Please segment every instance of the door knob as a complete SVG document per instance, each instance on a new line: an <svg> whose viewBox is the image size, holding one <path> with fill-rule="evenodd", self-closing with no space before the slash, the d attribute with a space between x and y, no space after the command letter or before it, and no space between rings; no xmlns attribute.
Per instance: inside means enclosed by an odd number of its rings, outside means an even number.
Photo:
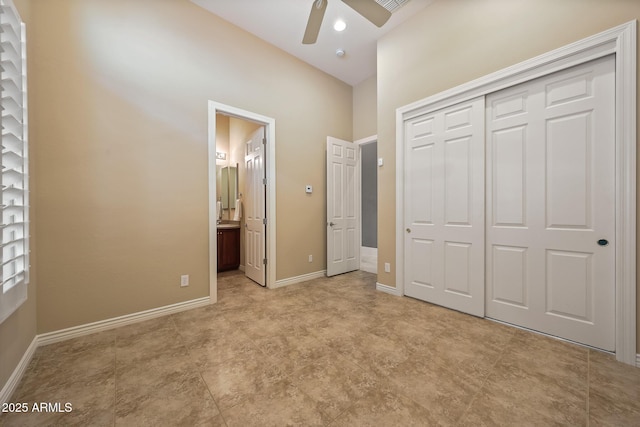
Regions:
<svg viewBox="0 0 640 427"><path fill-rule="evenodd" d="M336 223L331 222L330 221L328 225L332 227L337 224L334 224Z"/></svg>
<svg viewBox="0 0 640 427"><path fill-rule="evenodd" d="M609 243L607 239L599 239L597 242L598 245L603 246L608 246Z"/></svg>
<svg viewBox="0 0 640 427"><path fill-rule="evenodd" d="M411 233L411 229L409 228L407 228L406 231L407 233Z"/></svg>

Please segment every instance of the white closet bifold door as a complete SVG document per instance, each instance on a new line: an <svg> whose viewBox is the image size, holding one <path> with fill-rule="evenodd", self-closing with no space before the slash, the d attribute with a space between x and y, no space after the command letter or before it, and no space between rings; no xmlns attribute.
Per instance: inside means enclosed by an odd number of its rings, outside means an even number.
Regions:
<svg viewBox="0 0 640 427"><path fill-rule="evenodd" d="M484 98L482 97L412 119L405 122L405 169L404 220L405 232L404 287L406 295L478 316L484 316L484 127L485 113Z"/></svg>
<svg viewBox="0 0 640 427"><path fill-rule="evenodd" d="M487 97L487 221L486 237L487 277L486 310L489 317L610 351L615 349L615 128L615 63L610 56L494 93Z"/></svg>

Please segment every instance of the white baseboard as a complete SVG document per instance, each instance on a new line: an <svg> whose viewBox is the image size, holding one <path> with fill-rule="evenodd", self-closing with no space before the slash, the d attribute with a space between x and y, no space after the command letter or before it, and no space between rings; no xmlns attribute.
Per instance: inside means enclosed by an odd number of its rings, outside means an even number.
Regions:
<svg viewBox="0 0 640 427"><path fill-rule="evenodd" d="M397 287L392 287L380 283L376 283L376 290L391 294L392 295L398 296L402 296L402 294Z"/></svg>
<svg viewBox="0 0 640 427"><path fill-rule="evenodd" d="M377 274L377 262L378 250L377 248L361 247L360 250L360 270L375 274Z"/></svg>
<svg viewBox="0 0 640 427"><path fill-rule="evenodd" d="M640 368L640 354L637 354L636 357L636 367Z"/></svg>
<svg viewBox="0 0 640 427"><path fill-rule="evenodd" d="M38 346L38 336L35 336L18 364L0 392L0 405L8 402L21 380Z"/></svg>
<svg viewBox="0 0 640 427"><path fill-rule="evenodd" d="M205 297L139 312L74 327L42 334L36 337L38 346L42 346L115 328L171 314L208 305L210 304L210 296Z"/></svg>
<svg viewBox="0 0 640 427"><path fill-rule="evenodd" d="M326 270L319 271L302 275L285 279L277 280L272 288L274 289L281 287L295 284L315 279L325 277L326 274Z"/></svg>
<svg viewBox="0 0 640 427"><path fill-rule="evenodd" d="M0 392L0 404L8 402L24 374L37 348L46 345L119 327L187 310L210 305L210 296L201 298L192 300L113 318L52 332L36 335L8 380Z"/></svg>

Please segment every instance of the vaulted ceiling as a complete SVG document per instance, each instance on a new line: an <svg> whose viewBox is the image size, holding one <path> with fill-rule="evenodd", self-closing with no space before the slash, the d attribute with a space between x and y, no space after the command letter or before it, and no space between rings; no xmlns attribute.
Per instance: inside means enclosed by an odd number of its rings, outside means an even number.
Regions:
<svg viewBox="0 0 640 427"><path fill-rule="evenodd" d="M432 2L434 0L375 0L393 12L388 22L381 28L375 26L340 0L323 0L328 2L322 26L316 43L311 45L303 45L302 40L312 6L318 0L191 0L196 4L243 29L339 79L351 85L355 85L376 73L376 43L379 38ZM348 25L344 31L338 32L333 29L334 22L340 18ZM345 53L342 57L335 54L339 49Z"/></svg>

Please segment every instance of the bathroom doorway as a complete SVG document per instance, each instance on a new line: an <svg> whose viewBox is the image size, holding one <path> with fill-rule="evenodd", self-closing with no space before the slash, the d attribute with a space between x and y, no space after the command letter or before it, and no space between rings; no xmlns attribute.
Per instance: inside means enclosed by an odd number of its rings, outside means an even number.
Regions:
<svg viewBox="0 0 640 427"><path fill-rule="evenodd" d="M260 258L262 271L259 276L250 277L264 287L272 287L275 282L275 133L275 120L258 114L210 101L209 106L209 178L210 234L209 243L210 263L210 294L213 302L217 301L217 276L219 263L224 259L224 268L246 270L248 260ZM247 246L248 215L255 219L255 208L247 198L254 200L256 194L262 196L263 204L257 208L257 212L264 212L259 221L263 226L263 234L257 246L263 248L263 255L254 253L256 239L252 238L253 251L248 255ZM219 243L234 246L223 241L226 237L239 240L240 255L236 268L232 257L218 252ZM253 183L249 188L247 180L251 173L247 174L247 165L254 169L256 150L261 152L260 160L264 178L259 180L253 176ZM256 142L256 135L261 135L260 146ZM254 188L256 183L262 188ZM254 231L248 235L255 237Z"/></svg>

